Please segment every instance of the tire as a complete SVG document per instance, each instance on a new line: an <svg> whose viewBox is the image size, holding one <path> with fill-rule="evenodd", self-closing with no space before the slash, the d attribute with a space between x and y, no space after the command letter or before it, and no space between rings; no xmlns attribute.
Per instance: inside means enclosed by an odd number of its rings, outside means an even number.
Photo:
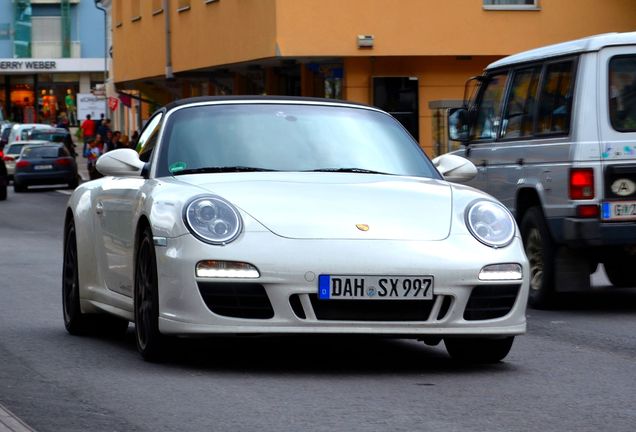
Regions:
<svg viewBox="0 0 636 432"><path fill-rule="evenodd" d="M504 359L508 354L514 341L514 336L494 339L486 338L448 338L444 339L445 346L449 354L453 360L463 363L472 364L478 364L497 363Z"/></svg>
<svg viewBox="0 0 636 432"><path fill-rule="evenodd" d="M65 327L70 334L75 335L84 335L95 334L112 337L121 336L126 332L129 322L121 318L103 314L85 314L81 312L80 303L76 235L75 226L72 219L67 224L64 246L63 271L62 281L63 281L62 293L63 297L63 315Z"/></svg>
<svg viewBox="0 0 636 432"><path fill-rule="evenodd" d="M22 184L17 182L14 179L13 184L14 192L17 193L25 192L27 188L26 186Z"/></svg>
<svg viewBox="0 0 636 432"><path fill-rule="evenodd" d="M138 351L145 360L153 362L161 361L165 355L166 343L166 337L161 334L158 327L159 308L158 303L158 291L157 268L153 237L150 228L146 227L141 234L135 256L134 312L135 320L135 332Z"/></svg>
<svg viewBox="0 0 636 432"><path fill-rule="evenodd" d="M74 189L78 187L79 183L79 179L77 176L75 179L68 183L68 188L70 189Z"/></svg>
<svg viewBox="0 0 636 432"><path fill-rule="evenodd" d="M0 201L3 201L7 199L7 187L5 183L4 185L0 185Z"/></svg>
<svg viewBox="0 0 636 432"><path fill-rule="evenodd" d="M530 278L529 305L534 308L540 309L548 307L553 299L554 295L555 267L555 245L544 219L542 211L539 207L532 207L527 211L523 217L521 225L521 232L523 240L525 252L528 258L530 266Z"/></svg>
<svg viewBox="0 0 636 432"><path fill-rule="evenodd" d="M624 250L611 253L611 259L605 262L604 263L605 272L612 285L616 287L636 287L636 272L633 267L636 263L636 256L631 254Z"/></svg>

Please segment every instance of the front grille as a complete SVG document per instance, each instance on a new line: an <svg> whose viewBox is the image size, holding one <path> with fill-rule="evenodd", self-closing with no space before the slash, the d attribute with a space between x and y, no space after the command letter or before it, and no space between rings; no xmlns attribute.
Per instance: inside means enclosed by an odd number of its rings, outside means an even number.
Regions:
<svg viewBox="0 0 636 432"><path fill-rule="evenodd" d="M515 303L520 287L517 283L513 285L486 285L474 287L464 312L464 320L482 320L498 318L502 317L509 313Z"/></svg>
<svg viewBox="0 0 636 432"><path fill-rule="evenodd" d="M198 282L198 287L202 297L207 307L215 314L228 317L254 319L268 319L274 317L274 310L263 286L259 284L253 283Z"/></svg>
<svg viewBox="0 0 636 432"><path fill-rule="evenodd" d="M636 165L611 165L606 167L605 172L605 198L610 199L628 199L632 200L636 199L636 191L630 194L625 195L625 189L621 189L622 196L612 191L612 186L616 180L623 179L631 180L632 182L636 183Z"/></svg>
<svg viewBox="0 0 636 432"><path fill-rule="evenodd" d="M377 321L381 322L386 321L392 322L405 321L427 321L435 300L426 301L420 300L319 300L316 294L308 294L317 319L322 320L355 321Z"/></svg>

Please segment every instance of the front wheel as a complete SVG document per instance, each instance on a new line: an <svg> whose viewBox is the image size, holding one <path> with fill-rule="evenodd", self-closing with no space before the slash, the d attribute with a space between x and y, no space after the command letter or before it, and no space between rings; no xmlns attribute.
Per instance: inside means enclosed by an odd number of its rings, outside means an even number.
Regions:
<svg viewBox="0 0 636 432"><path fill-rule="evenodd" d="M530 269L530 279L529 302L530 306L537 308L544 308L548 306L552 298L554 292L555 270L555 246L552 238L540 208L536 207L532 207L524 214L521 224L521 232L523 240L525 252L528 258Z"/></svg>
<svg viewBox="0 0 636 432"><path fill-rule="evenodd" d="M159 309L158 302L158 290L157 269L153 238L150 228L146 227L143 232L139 241L136 255L135 274L134 301L135 329L137 348L144 359L148 361L160 361L164 354L166 342L165 338L160 332L158 326Z"/></svg>
<svg viewBox="0 0 636 432"><path fill-rule="evenodd" d="M496 339L480 338L448 338L444 339L445 346L450 356L455 360L464 363L496 363L504 359L510 351L514 340L514 336Z"/></svg>

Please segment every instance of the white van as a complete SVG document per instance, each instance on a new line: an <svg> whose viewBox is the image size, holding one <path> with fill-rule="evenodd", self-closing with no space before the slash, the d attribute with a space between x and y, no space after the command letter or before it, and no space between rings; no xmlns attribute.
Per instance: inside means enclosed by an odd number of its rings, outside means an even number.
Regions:
<svg viewBox="0 0 636 432"><path fill-rule="evenodd" d="M590 274L601 263L614 286L636 286L636 32L605 34L536 49L507 57L489 65L481 76L471 79L477 83L473 97L460 109L449 115L449 133L451 139L463 142L464 146L455 153L470 159L478 167L478 175L470 184L495 196L509 208L518 221L531 267L530 304L535 307L548 306L553 291L568 291L590 288Z"/></svg>
<svg viewBox="0 0 636 432"><path fill-rule="evenodd" d="M36 128L39 129L50 129L53 127L48 124L31 123L13 124L8 140L8 144L20 141L28 140L28 135L30 131Z"/></svg>

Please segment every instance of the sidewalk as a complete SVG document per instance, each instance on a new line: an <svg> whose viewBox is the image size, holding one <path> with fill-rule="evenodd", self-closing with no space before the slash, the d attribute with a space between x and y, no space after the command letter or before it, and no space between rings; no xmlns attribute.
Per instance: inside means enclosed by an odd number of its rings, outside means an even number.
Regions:
<svg viewBox="0 0 636 432"><path fill-rule="evenodd" d="M0 432L36 432L21 420L8 410L0 403Z"/></svg>
<svg viewBox="0 0 636 432"><path fill-rule="evenodd" d="M76 134L78 127L71 127L70 130L71 136L75 145L75 150L77 154L76 160L78 167L78 171L83 183L90 180L87 167L87 160L83 156L83 144L82 140L78 140L75 134Z"/></svg>

